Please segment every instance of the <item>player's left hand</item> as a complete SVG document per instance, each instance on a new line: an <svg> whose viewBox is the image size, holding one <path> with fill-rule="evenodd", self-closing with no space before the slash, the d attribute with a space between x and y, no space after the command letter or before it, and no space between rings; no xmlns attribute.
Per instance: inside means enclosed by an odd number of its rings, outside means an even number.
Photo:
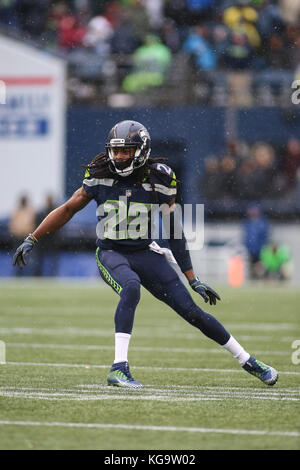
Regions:
<svg viewBox="0 0 300 470"><path fill-rule="evenodd" d="M188 282L193 290L202 296L206 304L209 300L211 306L212 305L216 305L216 301L221 299L217 292L214 291L211 287L206 284L202 282L196 277L196 278Z"/></svg>

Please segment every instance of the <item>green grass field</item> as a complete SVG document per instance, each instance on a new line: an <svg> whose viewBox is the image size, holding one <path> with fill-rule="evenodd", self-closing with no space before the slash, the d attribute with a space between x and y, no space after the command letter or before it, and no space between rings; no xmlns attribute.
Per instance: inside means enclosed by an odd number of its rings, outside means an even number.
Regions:
<svg viewBox="0 0 300 470"><path fill-rule="evenodd" d="M126 450L273 449L300 449L299 409L300 395L300 364L293 364L292 356L300 358L291 343L300 339L299 307L300 301L299 289L281 285L244 287L239 289L218 288L223 300L215 307L207 307L242 344L253 355L280 370L279 382L273 387L268 387L245 372L231 355L185 322L173 311L153 298L144 290L137 310L129 357L132 374L145 385L142 390L130 391L106 386L106 377L114 357L113 318L118 295L99 282L68 284L60 281L3 281L0 285L0 339L6 344L6 364L0 365L0 449L81 449ZM196 301L203 306L201 297L194 294Z"/></svg>

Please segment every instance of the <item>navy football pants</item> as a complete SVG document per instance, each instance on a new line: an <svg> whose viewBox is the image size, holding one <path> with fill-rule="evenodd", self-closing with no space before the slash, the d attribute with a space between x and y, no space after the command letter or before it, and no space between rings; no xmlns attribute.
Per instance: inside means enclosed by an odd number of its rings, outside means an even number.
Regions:
<svg viewBox="0 0 300 470"><path fill-rule="evenodd" d="M115 314L115 331L131 334L133 326L135 310L140 299L140 289L141 285L157 298L167 304L192 325L198 328L207 336L221 345L225 344L229 339L230 335L217 319L197 306L189 292L175 271L163 255L154 252L150 250L142 250L130 253L122 253L111 250L103 250L98 248L96 252L96 258L100 274L104 281L109 285L121 296Z"/></svg>

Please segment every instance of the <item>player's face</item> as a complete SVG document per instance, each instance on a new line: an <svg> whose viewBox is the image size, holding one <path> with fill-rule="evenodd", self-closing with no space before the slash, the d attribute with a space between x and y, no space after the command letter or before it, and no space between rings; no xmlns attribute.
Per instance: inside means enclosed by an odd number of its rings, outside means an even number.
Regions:
<svg viewBox="0 0 300 470"><path fill-rule="evenodd" d="M114 160L119 162L122 161L126 161L133 157L135 152L135 148L131 147L115 147L111 150L113 151Z"/></svg>

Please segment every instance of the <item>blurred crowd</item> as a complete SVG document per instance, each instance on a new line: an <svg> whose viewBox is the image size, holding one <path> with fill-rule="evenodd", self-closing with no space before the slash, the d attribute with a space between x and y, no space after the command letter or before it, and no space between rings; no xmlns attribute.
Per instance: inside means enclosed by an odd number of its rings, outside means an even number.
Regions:
<svg viewBox="0 0 300 470"><path fill-rule="evenodd" d="M113 76L117 68L114 59L118 56L126 56L131 58L123 61L123 79L128 78L121 83L125 91L132 92L147 88L147 84L161 84L170 65L173 56L179 52L186 54L195 69L206 72L222 69L229 70L244 70L287 69L296 71L300 62L300 0L71 0L0 0L0 22L11 30L49 50L59 54L68 60L82 77L98 78L102 75Z"/></svg>
<svg viewBox="0 0 300 470"><path fill-rule="evenodd" d="M250 203L247 209L246 216L243 225L243 244L247 250L249 266L249 275L250 279L267 279L284 281L290 279L292 275L294 266L291 252L289 247L283 243L273 240L271 234L271 226L270 222L257 203Z"/></svg>
<svg viewBox="0 0 300 470"><path fill-rule="evenodd" d="M252 145L237 140L229 141L225 150L222 154L208 156L205 160L205 166L201 183L201 188L207 200L219 200L223 199L235 200L258 201L265 199L278 199L289 195L293 196L299 187L300 177L300 141L291 137L283 148L277 148L265 142L257 142Z"/></svg>
<svg viewBox="0 0 300 470"><path fill-rule="evenodd" d="M44 205L38 212L35 208L27 194L20 195L20 197L15 208L12 212L8 224L8 233L12 246L13 253L28 234L33 232L34 230L42 221L55 207L55 202L53 197L51 194L47 194ZM57 266L57 258L58 254L57 247L58 236L56 232L47 235L47 240L41 239L36 247L34 255L30 261L28 269L26 271L26 275L33 275L38 276L42 275L43 265L44 261L47 256L51 258L51 262L48 267L48 275L52 276L56 274ZM15 274L17 277L23 275L22 270L16 269Z"/></svg>

